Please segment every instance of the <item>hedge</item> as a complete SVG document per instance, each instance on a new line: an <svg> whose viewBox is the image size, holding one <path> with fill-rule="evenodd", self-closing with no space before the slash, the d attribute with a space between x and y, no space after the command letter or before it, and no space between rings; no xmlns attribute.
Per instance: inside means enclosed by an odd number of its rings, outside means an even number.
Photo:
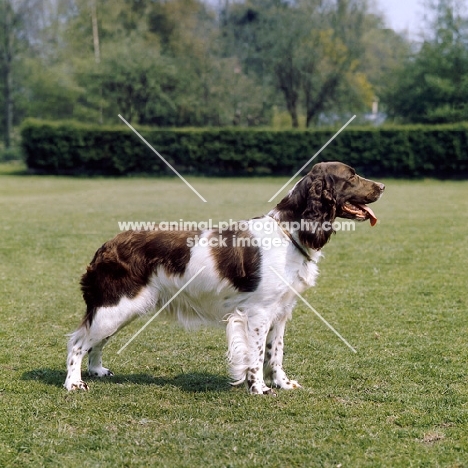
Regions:
<svg viewBox="0 0 468 468"><path fill-rule="evenodd" d="M140 134L182 174L225 175L243 175L254 174L291 175L318 151L336 131L335 130L283 131L248 129L170 129L139 128ZM337 160L345 162L367 176L406 177L468 177L468 124L459 124L448 126L412 126L369 128L350 128L341 133L320 155L315 161ZM125 127L110 127L90 126L74 123L55 123L27 120L21 130L23 148L29 169L37 173L58 174L89 174L118 175L143 173L148 174L172 174L169 168L130 130Z"/></svg>

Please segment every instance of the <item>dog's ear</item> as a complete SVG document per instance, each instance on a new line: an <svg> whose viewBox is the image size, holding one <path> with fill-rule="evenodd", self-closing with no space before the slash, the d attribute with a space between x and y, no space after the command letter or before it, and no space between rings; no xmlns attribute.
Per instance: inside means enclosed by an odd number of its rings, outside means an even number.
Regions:
<svg viewBox="0 0 468 468"><path fill-rule="evenodd" d="M336 216L336 194L335 185L332 177L324 172L312 170L307 177L310 177L309 186L306 202L306 207L302 214L303 225L308 228L300 230L299 236L300 242L312 249L321 249L329 239L333 232L332 224Z"/></svg>
<svg viewBox="0 0 468 468"><path fill-rule="evenodd" d="M281 221L291 222L294 221L299 221L303 212L306 207L312 180L309 174L300 179L286 197L284 197L276 207L277 212L281 213Z"/></svg>

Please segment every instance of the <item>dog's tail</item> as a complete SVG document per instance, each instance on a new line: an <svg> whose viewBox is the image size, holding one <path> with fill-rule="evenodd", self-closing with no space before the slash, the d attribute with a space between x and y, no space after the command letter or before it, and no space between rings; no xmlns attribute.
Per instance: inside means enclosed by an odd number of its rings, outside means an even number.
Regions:
<svg viewBox="0 0 468 468"><path fill-rule="evenodd" d="M245 381L248 368L249 358L249 353L247 327L247 315L237 310L236 312L227 317L227 323L226 332L228 344L228 349L227 356L232 380L232 385L240 385Z"/></svg>

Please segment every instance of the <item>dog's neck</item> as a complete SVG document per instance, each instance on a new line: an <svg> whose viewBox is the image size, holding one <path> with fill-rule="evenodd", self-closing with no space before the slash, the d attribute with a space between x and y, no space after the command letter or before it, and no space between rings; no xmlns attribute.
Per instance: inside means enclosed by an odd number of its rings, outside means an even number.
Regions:
<svg viewBox="0 0 468 468"><path fill-rule="evenodd" d="M304 257L308 262L312 261L313 259L306 249L301 245L299 241L295 238L294 233L284 227L275 217L271 215L272 211L267 215L272 218L277 222L279 227L281 230L289 239L296 248Z"/></svg>
<svg viewBox="0 0 468 468"><path fill-rule="evenodd" d="M285 206L284 200L269 212L268 216L274 219L281 227L286 228L289 234L301 247L306 252L310 249L319 251L327 242L334 231L333 229L325 230L323 228L324 219L331 225L335 219L334 217L326 218L319 218L315 219L302 217L302 213L303 207Z"/></svg>

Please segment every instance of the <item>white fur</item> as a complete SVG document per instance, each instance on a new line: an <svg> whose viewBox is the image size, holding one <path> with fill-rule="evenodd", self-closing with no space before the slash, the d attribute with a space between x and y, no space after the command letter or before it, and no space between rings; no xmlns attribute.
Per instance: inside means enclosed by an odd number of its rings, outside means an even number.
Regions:
<svg viewBox="0 0 468 468"><path fill-rule="evenodd" d="M291 316L296 297L270 267L282 276L298 293L314 285L318 272L317 263L321 255L319 251L309 251L313 261L307 261L303 255L291 242L270 216L249 221L250 232L259 242L263 239L278 239L279 246L270 248L260 247L262 255L260 281L256 290L252 292L238 292L227 279L221 278L218 274L209 248L198 245L191 248L191 258L184 275L167 275L163 268L158 268L148 283L135 298L122 297L118 305L111 307L99 307L90 326L83 325L70 335L67 364L68 370L65 386L68 390L78 388L87 389L87 384L81 380L81 363L85 354L89 351L89 374L100 377L113 375L110 371L102 366L102 349L110 337L135 318L159 308L175 294L204 266L205 268L171 304L163 314L167 317L172 317L188 328L210 324L226 326L230 373L234 384L246 382L250 393L273 393L265 383L265 377L269 378L274 386L287 389L299 387L298 383L287 378L282 368L284 330L286 322Z"/></svg>

